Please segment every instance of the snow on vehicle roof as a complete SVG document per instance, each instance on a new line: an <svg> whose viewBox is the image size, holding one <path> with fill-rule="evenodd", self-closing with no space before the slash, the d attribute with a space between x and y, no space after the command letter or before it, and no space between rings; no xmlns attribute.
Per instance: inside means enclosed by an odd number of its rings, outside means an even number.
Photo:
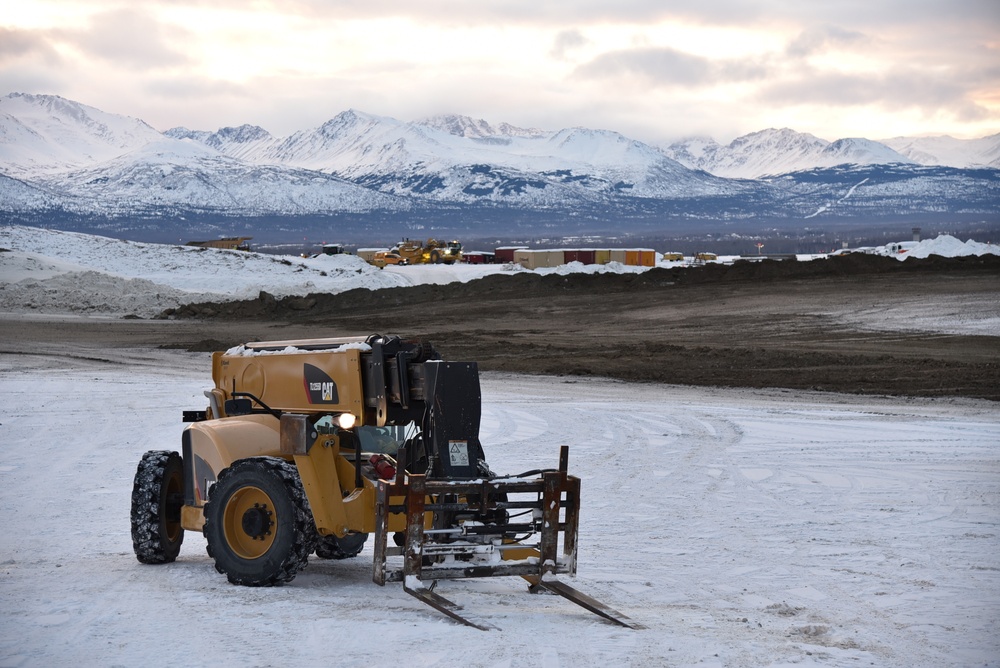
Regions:
<svg viewBox="0 0 1000 668"><path fill-rule="evenodd" d="M280 353L286 354L307 353L335 350L339 351L356 350L367 352L371 350L371 346L366 343L367 336L352 336L280 341L253 342L234 347L226 351L226 355L237 356L250 356Z"/></svg>

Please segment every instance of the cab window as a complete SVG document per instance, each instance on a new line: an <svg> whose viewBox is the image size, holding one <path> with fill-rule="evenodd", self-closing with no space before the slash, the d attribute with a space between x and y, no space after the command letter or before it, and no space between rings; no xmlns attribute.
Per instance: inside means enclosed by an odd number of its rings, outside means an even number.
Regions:
<svg viewBox="0 0 1000 668"><path fill-rule="evenodd" d="M406 440L417 434L417 426L412 422L404 426L385 426L381 427L369 426L356 427L354 431L361 444L361 450L365 452L382 453L395 456L400 446L404 444Z"/></svg>

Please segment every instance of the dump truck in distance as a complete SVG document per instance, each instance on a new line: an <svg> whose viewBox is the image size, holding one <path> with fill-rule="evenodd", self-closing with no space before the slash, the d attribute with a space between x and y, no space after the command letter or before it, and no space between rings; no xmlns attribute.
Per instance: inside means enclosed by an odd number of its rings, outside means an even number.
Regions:
<svg viewBox="0 0 1000 668"><path fill-rule="evenodd" d="M161 450L147 452L139 463L132 492L131 527L135 555L141 563L168 563L176 560L186 531L202 532L216 569L236 585L275 586L292 580L313 555L323 559L355 558L371 538L374 583L402 582L405 591L458 621L484 630L491 625L467 619L456 605L432 589L437 580L520 575L532 589L554 592L617 624L638 627L624 615L573 588L556 576L576 574L581 481L568 473L568 448L562 446L557 467L500 477L489 468L480 439L481 397L477 364L442 360L431 344L393 336L375 336L248 343L212 356L213 387L206 391L207 408L185 412L180 452Z"/></svg>
<svg viewBox="0 0 1000 668"><path fill-rule="evenodd" d="M411 264L453 264L462 261L462 244L456 240L450 241L445 241L429 238L425 243L415 240L405 239L397 244L392 250L407 260Z"/></svg>

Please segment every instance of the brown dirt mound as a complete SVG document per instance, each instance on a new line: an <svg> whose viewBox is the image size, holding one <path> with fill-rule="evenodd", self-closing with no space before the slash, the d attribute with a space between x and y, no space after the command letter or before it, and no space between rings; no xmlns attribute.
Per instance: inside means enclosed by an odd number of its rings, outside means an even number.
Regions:
<svg viewBox="0 0 1000 668"><path fill-rule="evenodd" d="M490 276L470 282L382 289L377 291L357 289L337 294L315 293L278 299L263 291L256 300L197 303L165 310L159 318L219 318L228 319L311 320L318 314L347 311L379 305L387 309L417 303L432 303L444 300L494 300L510 296L539 297L573 291L595 295L656 290L668 287L752 282L756 283L810 278L853 277L939 273L1000 273L1000 256L945 258L936 255L926 259L912 258L902 262L893 258L860 254L851 254L817 261L802 262L787 260L738 261L732 265L710 264L694 267L656 268L640 274L594 274L540 275L529 273Z"/></svg>
<svg viewBox="0 0 1000 668"><path fill-rule="evenodd" d="M190 304L162 315L173 320L196 319L193 349L203 350L205 337L216 337L219 349L257 338L305 338L379 332L428 338L449 359L478 360L482 369L534 373L607 376L630 380L703 385L813 389L858 393L981 397L1000 401L1000 336L966 336L851 328L827 314L862 309L875 313L898 303L926 302L947 311L968 304L996 303L1000 288L1000 256L895 260L878 256L849 255L820 261L765 261L671 269L659 268L640 274L503 275L470 282L277 298L266 293L244 302Z"/></svg>
<svg viewBox="0 0 1000 668"><path fill-rule="evenodd" d="M448 359L478 361L483 370L614 377L626 380L737 387L777 387L871 394L980 397L1000 402L1000 332L976 336L880 327L879 316L898 307L902 313L945 314L963 320L982 310L982 317L1000 318L1000 257L906 260L854 255L822 261L761 261L683 269L655 269L639 275L501 275L470 282L277 299L265 293L245 302L188 305L163 315L167 320L39 319L0 316L0 339L6 352L77 349L94 344L101 348L174 347L197 351L221 350L249 341L386 333L428 339Z"/></svg>

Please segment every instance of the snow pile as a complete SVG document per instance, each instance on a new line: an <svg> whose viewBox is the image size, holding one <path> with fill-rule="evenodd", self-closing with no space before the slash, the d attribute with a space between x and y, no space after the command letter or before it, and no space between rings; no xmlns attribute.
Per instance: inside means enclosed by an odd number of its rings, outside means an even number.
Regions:
<svg viewBox="0 0 1000 668"><path fill-rule="evenodd" d="M641 273L649 270L650 267L626 265L622 263L614 261L603 264L586 264L576 261L555 267L547 268L539 268L533 271L539 274L546 275L552 274L561 275L566 275L579 273L594 274L599 274L612 273L616 274L631 273ZM678 263L670 263L675 265Z"/></svg>
<svg viewBox="0 0 1000 668"><path fill-rule="evenodd" d="M91 235L21 226L7 226L0 229L0 248L54 258L79 265L87 269L123 278L141 278L182 291L213 294L217 298L239 299L256 297L261 290L280 296L318 291L338 292L359 287L378 288L405 285L405 281L384 273L354 256L323 256L309 259L290 256L276 256L238 251L127 241Z"/></svg>
<svg viewBox="0 0 1000 668"><path fill-rule="evenodd" d="M938 237L921 241L906 253L899 256L900 260L909 257L926 258L932 255L947 257L980 256L987 254L1000 255L1000 246L968 240L964 243L955 237L948 235L939 235Z"/></svg>
<svg viewBox="0 0 1000 668"><path fill-rule="evenodd" d="M264 291L279 297L316 293L337 293L359 288L372 290L413 285L465 282L493 274L510 274L528 271L519 265L425 265L379 269L352 255L320 256L309 258L267 255L258 253L127 241L91 235L21 226L0 227L0 258L0 310L119 315L128 314L146 318L183 303L252 299ZM536 271L541 274L580 272L620 273L646 271L647 267L628 267L617 262L601 266L574 264Z"/></svg>
<svg viewBox="0 0 1000 668"><path fill-rule="evenodd" d="M262 290L279 297L317 292L336 293L357 288L375 289L409 285L403 277L377 269L354 256L285 257L235 251L124 241L97 236L18 226L0 227L0 247L9 251L0 253L0 311L38 310L51 313L126 314L148 317L183 303L256 298Z"/></svg>
<svg viewBox="0 0 1000 668"><path fill-rule="evenodd" d="M13 284L0 284L0 310L10 311L19 310L47 313L68 312L99 315L116 315L127 314L145 318L152 317L179 304L216 299L215 295L187 292L139 278L123 278L96 271L67 272L43 279L28 278ZM0 268L4 267L9 252L0 255Z"/></svg>
<svg viewBox="0 0 1000 668"><path fill-rule="evenodd" d="M533 272L539 275L585 273L642 273L650 268L613 262L601 266L572 262L556 267L528 270L517 264L390 266L380 270L352 255L321 256L310 258L127 241L91 235L21 226L3 226L0 233L0 265L0 311L124 315L148 318L185 303L255 299L262 290L279 298L314 293L337 293L360 288L373 290L414 285L466 282L490 275ZM1000 254L998 247L943 235L920 243L897 258ZM686 263L660 261L660 266L671 267ZM730 263L741 258L726 256L718 261ZM826 256L799 256L800 261Z"/></svg>

